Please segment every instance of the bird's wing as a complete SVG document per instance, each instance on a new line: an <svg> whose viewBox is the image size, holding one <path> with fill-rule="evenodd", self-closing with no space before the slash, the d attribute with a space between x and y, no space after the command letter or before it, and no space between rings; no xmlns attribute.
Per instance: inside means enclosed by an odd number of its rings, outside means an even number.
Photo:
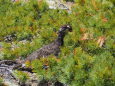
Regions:
<svg viewBox="0 0 115 86"><path fill-rule="evenodd" d="M46 57L52 54L56 54L55 55L60 52L59 46L56 45L52 43L53 44L47 45L35 51L27 57L27 60L31 60L30 61L41 58L42 57Z"/></svg>

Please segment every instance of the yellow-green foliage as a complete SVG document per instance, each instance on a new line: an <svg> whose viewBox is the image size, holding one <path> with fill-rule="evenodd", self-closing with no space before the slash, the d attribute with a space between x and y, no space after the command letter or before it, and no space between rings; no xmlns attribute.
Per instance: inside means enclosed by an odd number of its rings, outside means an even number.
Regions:
<svg viewBox="0 0 115 86"><path fill-rule="evenodd" d="M64 24L68 24L68 23L72 25L73 31L66 36L64 40L64 45L61 49L61 52L57 60L53 55L52 55L45 59L36 60L32 62L31 66L37 74L41 79L44 78L48 80L56 81L57 80L64 83L68 84L70 86L114 86L115 84L115 29L115 22L114 16L115 12L115 4L114 0L73 0L75 1L70 13L69 14L66 10L54 9L56 10L50 9L48 9L47 3L43 2L37 2L37 0L30 0L30 2L11 2L11 0L0 0L0 33L1 31L0 38L0 44L2 47L0 50L3 53L0 53L0 59L16 59L20 57L24 58L35 50L41 47L45 44L47 44L53 41L57 36L56 31L58 31L59 27ZM4 42L4 37L8 35L11 35L15 33L16 37L12 42ZM48 69L44 69L42 66L47 65ZM15 48L12 48L12 45L15 45ZM21 41L23 41L26 40L25 44ZM70 1L72 0L67 0Z"/></svg>
<svg viewBox="0 0 115 86"><path fill-rule="evenodd" d="M5 85L1 77L0 78L0 86L8 86L6 85Z"/></svg>
<svg viewBox="0 0 115 86"><path fill-rule="evenodd" d="M1 76L0 78L0 86L2 83L3 82Z"/></svg>
<svg viewBox="0 0 115 86"><path fill-rule="evenodd" d="M29 79L29 75L25 72L19 71L15 71L16 78L17 76L19 80L24 83L25 81L26 83L27 79Z"/></svg>

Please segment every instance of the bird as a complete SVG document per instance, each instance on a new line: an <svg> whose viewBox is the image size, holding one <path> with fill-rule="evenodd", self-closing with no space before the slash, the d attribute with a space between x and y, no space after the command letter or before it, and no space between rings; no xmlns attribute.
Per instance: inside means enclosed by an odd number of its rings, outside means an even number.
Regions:
<svg viewBox="0 0 115 86"><path fill-rule="evenodd" d="M38 49L30 54L31 55L28 55L26 59L25 60L25 61L29 61L30 62L36 59L45 58L52 54L57 57L58 57L58 56L60 52L60 46L63 46L64 44L64 38L68 31L71 32L72 32L72 26L68 24L61 26L57 34L58 34L58 37L55 39L57 40L55 40L51 43L47 45L44 45L42 48Z"/></svg>

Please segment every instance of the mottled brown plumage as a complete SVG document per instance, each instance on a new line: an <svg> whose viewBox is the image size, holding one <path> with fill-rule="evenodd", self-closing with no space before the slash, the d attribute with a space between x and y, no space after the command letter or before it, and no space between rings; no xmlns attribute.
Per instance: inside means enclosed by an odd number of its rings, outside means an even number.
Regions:
<svg viewBox="0 0 115 86"><path fill-rule="evenodd" d="M56 40L53 42L47 45L46 45L39 49L30 54L26 59L26 61L31 61L36 59L40 59L42 57L46 57L52 54L56 55L54 56L58 56L58 55L60 51L60 45L61 47L64 43L64 38L67 32L68 31L72 31L72 27L69 25L66 25L62 26L58 32L58 36Z"/></svg>

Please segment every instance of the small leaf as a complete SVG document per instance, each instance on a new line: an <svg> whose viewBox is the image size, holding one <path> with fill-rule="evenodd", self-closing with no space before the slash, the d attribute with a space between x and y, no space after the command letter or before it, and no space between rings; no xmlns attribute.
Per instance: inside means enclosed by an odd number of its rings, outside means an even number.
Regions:
<svg viewBox="0 0 115 86"><path fill-rule="evenodd" d="M98 46L99 44L99 47L102 47L105 42L106 38L103 36L99 37L99 39L97 41Z"/></svg>
<svg viewBox="0 0 115 86"><path fill-rule="evenodd" d="M80 28L80 32L82 33L86 32L86 28Z"/></svg>
<svg viewBox="0 0 115 86"><path fill-rule="evenodd" d="M89 34L88 33L84 33L81 39L82 40L88 40L89 39L88 36Z"/></svg>
<svg viewBox="0 0 115 86"><path fill-rule="evenodd" d="M103 22L107 22L109 20L107 18L103 18L102 20Z"/></svg>

